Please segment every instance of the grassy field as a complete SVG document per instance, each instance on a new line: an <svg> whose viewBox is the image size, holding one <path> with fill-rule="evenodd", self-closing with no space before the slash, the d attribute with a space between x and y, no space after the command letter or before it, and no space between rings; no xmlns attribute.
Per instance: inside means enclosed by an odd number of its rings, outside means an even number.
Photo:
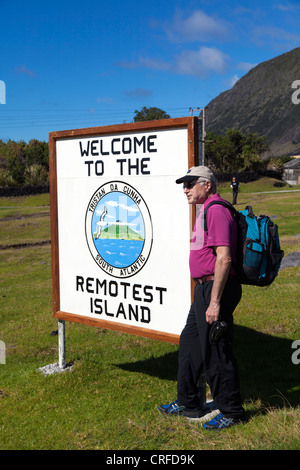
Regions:
<svg viewBox="0 0 300 470"><path fill-rule="evenodd" d="M182 417L171 418L162 416L157 410L158 405L176 398L177 346L170 344L74 323L66 323L66 341L67 361L73 364L72 372L44 376L37 369L58 361L58 338L50 333L57 329L57 322L52 316L52 309L49 195L15 198L0 198L0 280L1 284L0 337L6 348L6 364L0 364L0 449L5 450L15 449L100 450L289 450L300 449L300 366L292 363L292 342L300 339L299 294L300 267L282 269L277 279L268 289L248 286L243 288L243 298L235 314L236 327L235 340L236 352L240 368L241 390L249 422L218 432L205 431L199 423L189 421ZM300 251L299 202L300 198L299 187L289 188L288 192L274 187L271 179L243 185L238 198L238 210L252 204L255 214L264 213L274 217L279 227L282 246L286 254ZM223 196L231 201L231 195L225 185L220 188ZM276 193L254 194L262 190Z"/></svg>

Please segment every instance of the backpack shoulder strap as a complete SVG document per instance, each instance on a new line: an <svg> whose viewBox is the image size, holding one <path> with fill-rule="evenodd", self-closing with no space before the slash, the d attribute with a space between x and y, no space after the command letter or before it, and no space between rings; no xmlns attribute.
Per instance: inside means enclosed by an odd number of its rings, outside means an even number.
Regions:
<svg viewBox="0 0 300 470"><path fill-rule="evenodd" d="M251 218L254 219L255 217L252 207L253 206L246 206L244 211L241 212L245 215L246 215Z"/></svg>
<svg viewBox="0 0 300 470"><path fill-rule="evenodd" d="M238 213L234 207L228 202L224 200L225 201L213 201L207 205L207 206L204 211L204 230L207 234L208 230L207 225L207 212L208 210L211 206L216 204L221 205L227 208L236 216L237 212Z"/></svg>

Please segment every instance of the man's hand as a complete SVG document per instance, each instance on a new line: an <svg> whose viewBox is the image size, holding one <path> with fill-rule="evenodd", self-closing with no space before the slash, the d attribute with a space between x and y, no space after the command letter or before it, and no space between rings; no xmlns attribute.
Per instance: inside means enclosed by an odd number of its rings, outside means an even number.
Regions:
<svg viewBox="0 0 300 470"><path fill-rule="evenodd" d="M219 319L220 309L220 304L216 302L213 302L211 301L209 306L206 312L206 319L207 323L211 324L218 320Z"/></svg>

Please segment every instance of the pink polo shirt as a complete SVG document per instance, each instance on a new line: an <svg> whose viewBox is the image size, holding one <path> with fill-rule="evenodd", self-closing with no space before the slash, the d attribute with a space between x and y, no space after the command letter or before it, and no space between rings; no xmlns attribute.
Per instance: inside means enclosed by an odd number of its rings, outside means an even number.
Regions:
<svg viewBox="0 0 300 470"><path fill-rule="evenodd" d="M209 208L207 215L207 219L208 235L203 228L204 224L203 222L204 210L211 201L218 200L224 201L218 193L207 199L204 204L197 207L198 212L194 228L189 259L191 276L194 278L199 278L205 275L210 275L214 273L214 269L216 258L213 251L213 246L230 246L232 259L234 263L236 259L237 235L236 222L230 210L220 205L215 205ZM231 269L230 273L234 275L234 270L231 264Z"/></svg>

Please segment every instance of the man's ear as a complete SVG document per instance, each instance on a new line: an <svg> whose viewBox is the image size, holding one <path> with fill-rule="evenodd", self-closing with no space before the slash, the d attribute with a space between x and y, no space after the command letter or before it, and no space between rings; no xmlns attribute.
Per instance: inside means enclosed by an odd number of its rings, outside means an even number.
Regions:
<svg viewBox="0 0 300 470"><path fill-rule="evenodd" d="M204 182L206 183L206 188L207 188L206 190L208 194L210 194L212 190L212 183L209 181Z"/></svg>

